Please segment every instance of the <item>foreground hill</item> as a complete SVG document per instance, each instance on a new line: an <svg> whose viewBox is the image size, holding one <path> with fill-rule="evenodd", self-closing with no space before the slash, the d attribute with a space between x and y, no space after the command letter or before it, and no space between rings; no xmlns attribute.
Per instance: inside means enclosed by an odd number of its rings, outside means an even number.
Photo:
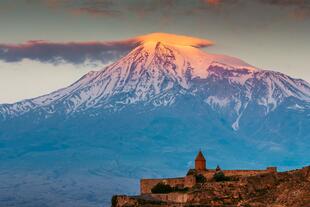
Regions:
<svg viewBox="0 0 310 207"><path fill-rule="evenodd" d="M280 207L309 207L310 203L310 166L298 170L276 173L268 173L259 175L244 177L239 180L232 181L212 182L208 182L195 186L187 192L175 193L168 193L173 195L168 196L173 199L167 202L165 194L158 194L127 197L129 196L114 196L112 200L112 207L182 207L189 206L212 207L218 206L225 207Z"/></svg>

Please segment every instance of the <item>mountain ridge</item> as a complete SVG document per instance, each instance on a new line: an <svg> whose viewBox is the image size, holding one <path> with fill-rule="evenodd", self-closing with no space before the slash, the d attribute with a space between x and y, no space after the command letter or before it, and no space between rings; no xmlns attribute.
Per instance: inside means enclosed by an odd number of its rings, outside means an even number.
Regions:
<svg viewBox="0 0 310 207"><path fill-rule="evenodd" d="M0 104L0 154L1 168L0 180L8 181L0 184L1 206L10 206L12 202L22 205L27 201L30 206L94 206L103 205L108 206L112 195L131 192L133 194L138 191L137 182L140 177L151 177L180 176L191 163L192 158L198 149L208 149L208 166L215 166L220 162L222 167L232 169L257 168L265 166L278 166L281 171L309 165L310 131L310 85L305 81L292 78L282 73L254 68L245 68L242 60L242 67L236 67L234 59L227 58L232 61L211 61L213 57L222 60L219 56L202 52L197 47L150 43L146 49L141 45L121 59L100 71L90 72L68 87L46 95L12 104ZM199 55L190 54L189 50Z"/></svg>
<svg viewBox="0 0 310 207"><path fill-rule="evenodd" d="M306 81L295 79L278 72L263 70L253 67L241 60L229 56L209 54L191 46L165 44L155 41L147 41L137 47L121 59L99 71L92 71L86 74L70 86L39 97L18 102L14 104L4 104L0 105L0 113L3 119L21 115L38 108L43 108L46 112L48 116L58 111L56 105L62 102L63 113L70 114L80 110L84 111L92 107L96 108L111 109L118 110L128 104L135 104L138 102L145 102L154 101L158 96L167 98L153 103L154 106L172 104L175 98L167 93L173 89L178 94L183 92L194 94L198 89L192 86L198 84L194 82L201 82L205 80L216 83L222 81L229 81L228 85L232 87L238 87L243 94L239 92L239 97L229 94L225 96L221 94L210 95L206 94L205 102L214 108L219 107L223 107L231 102L235 98L235 110L237 114L235 120L232 124L232 128L236 130L239 128L239 120L243 114L239 109L247 106L248 102L240 100L240 96L246 99L252 99L253 88L259 84L263 84L258 90L264 90L263 94L257 94L256 99L256 104L265 106L267 115L272 110L287 97L294 97L307 103L310 102L310 85ZM121 94L124 96L111 101L110 100Z"/></svg>

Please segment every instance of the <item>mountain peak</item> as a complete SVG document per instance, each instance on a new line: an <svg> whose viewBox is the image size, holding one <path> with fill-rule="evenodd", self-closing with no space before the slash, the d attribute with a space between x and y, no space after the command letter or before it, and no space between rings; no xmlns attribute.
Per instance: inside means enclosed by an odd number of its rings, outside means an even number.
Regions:
<svg viewBox="0 0 310 207"><path fill-rule="evenodd" d="M135 42L138 46L134 49L126 56L119 60L116 64L124 61L129 62L135 61L136 58L148 59L144 67L149 65L154 59L154 57L161 59L165 65L168 61L176 66L176 71L179 69L183 70L176 73L183 75L187 68L193 69L192 75L201 77L202 78L207 77L209 66L216 64L216 65L220 64L227 69L233 68L234 69L248 69L250 72L258 69L239 59L225 55L215 54L211 54L204 51L201 48L213 45L214 44L211 40L189 36L165 33L151 33L144 35L135 37L129 40Z"/></svg>
<svg viewBox="0 0 310 207"><path fill-rule="evenodd" d="M257 68L252 66L244 61L237 58L225 55L217 54L212 54L205 51L199 48L186 44L174 44L168 41L159 39L155 39L153 40L144 42L132 51L129 54L118 61L119 63L123 64L124 60L127 62L137 61L138 58L141 63L141 55L146 62L144 67L149 68L151 63L158 59L162 63L164 68L167 67L167 64L174 65L173 69L179 76L183 76L187 69L190 68L193 76L198 76L204 78L208 76L208 68L212 65L218 66L219 64L227 69L233 68L234 69L246 69L250 71L257 70ZM158 65L155 66L158 68Z"/></svg>

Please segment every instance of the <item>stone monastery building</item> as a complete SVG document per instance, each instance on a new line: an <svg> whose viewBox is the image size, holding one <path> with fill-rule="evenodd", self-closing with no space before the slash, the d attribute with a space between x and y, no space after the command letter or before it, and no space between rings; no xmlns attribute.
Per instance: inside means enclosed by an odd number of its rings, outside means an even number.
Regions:
<svg viewBox="0 0 310 207"><path fill-rule="evenodd" d="M206 164L206 160L204 156L200 150L195 159L195 169L190 169L185 177L174 178L156 179L140 179L140 189L141 195L146 194L151 194L151 191L154 186L161 182L167 184L168 184L172 187L189 188L193 187L197 182L197 175L201 175L205 177L207 181L212 180L213 176L216 172L221 171L227 176L234 176L239 177L248 176L266 173L277 173L277 167L268 167L264 170L222 170L218 167L215 169L207 169Z"/></svg>

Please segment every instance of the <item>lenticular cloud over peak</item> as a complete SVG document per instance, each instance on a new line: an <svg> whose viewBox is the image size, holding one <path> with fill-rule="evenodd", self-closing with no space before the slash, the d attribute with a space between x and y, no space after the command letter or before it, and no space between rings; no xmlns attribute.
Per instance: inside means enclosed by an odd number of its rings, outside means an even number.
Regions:
<svg viewBox="0 0 310 207"><path fill-rule="evenodd" d="M201 48L213 45L214 43L211 41L207 39L198 38L189 36L180 35L165 33L151 33L149 34L143 35L132 39L132 41L137 41L138 43L153 42L160 42L168 44L173 44L177 45L190 46L194 47Z"/></svg>

